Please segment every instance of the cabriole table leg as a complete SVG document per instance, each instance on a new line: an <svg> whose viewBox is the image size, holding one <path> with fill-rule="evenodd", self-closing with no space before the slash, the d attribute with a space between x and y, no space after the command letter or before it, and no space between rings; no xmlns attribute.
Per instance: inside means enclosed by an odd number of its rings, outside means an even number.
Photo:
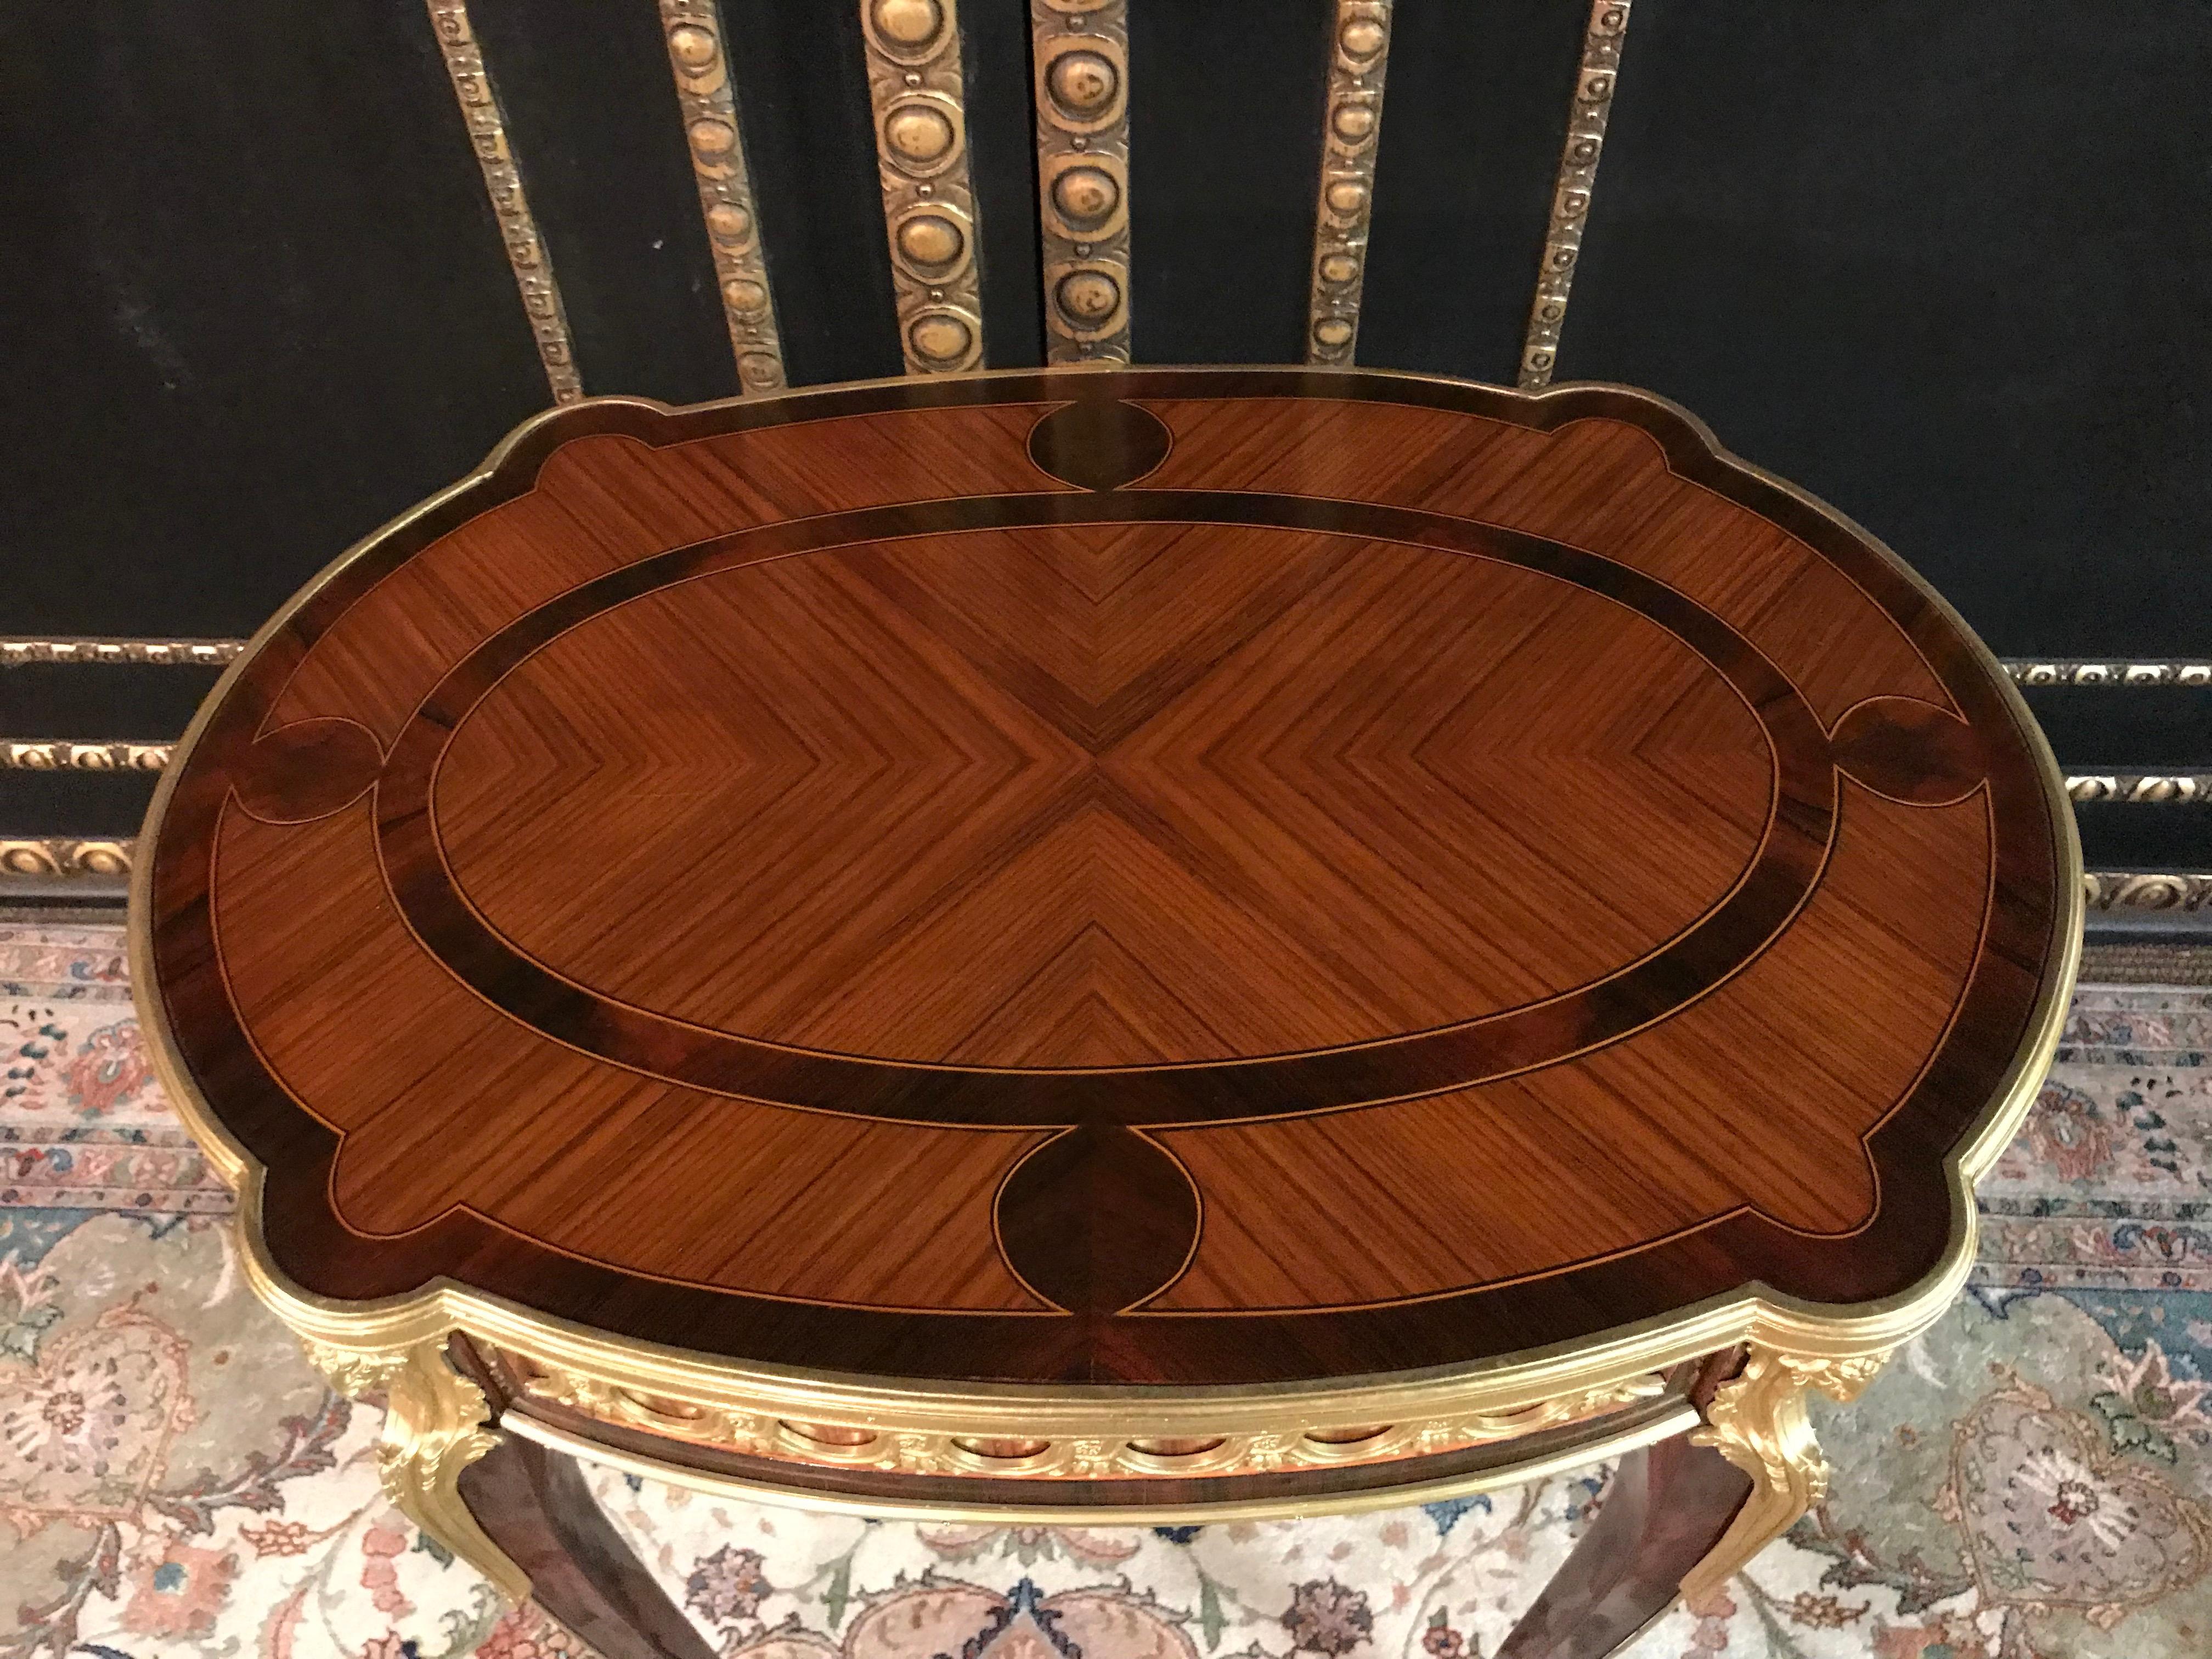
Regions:
<svg viewBox="0 0 2212 1659"><path fill-rule="evenodd" d="M1720 1454L1679 1436L1623 1456L1604 1504L1567 1559L1498 1649L1495 1659L1596 1659L1616 1652L1674 1604L1685 1575L1710 1553L1750 1492L1752 1482Z"/></svg>
<svg viewBox="0 0 2212 1659"><path fill-rule="evenodd" d="M545 1611L592 1645L604 1659L714 1659L714 1650L633 1552L595 1499L577 1462L518 1436L508 1435L492 1450L462 1473L459 1490L478 1523L500 1549L529 1573L532 1595Z"/></svg>

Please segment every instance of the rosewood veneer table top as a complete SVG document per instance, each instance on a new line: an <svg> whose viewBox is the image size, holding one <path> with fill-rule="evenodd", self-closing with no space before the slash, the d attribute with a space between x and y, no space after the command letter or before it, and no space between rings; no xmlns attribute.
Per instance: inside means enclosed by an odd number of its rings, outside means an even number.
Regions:
<svg viewBox="0 0 2212 1659"><path fill-rule="evenodd" d="M530 422L477 475L354 549L265 629L209 702L161 787L141 891L142 997L185 1107L246 1177L256 1271L301 1309L495 1306L508 1326L748 1370L941 1392L1076 1399L1097 1384L1330 1390L1516 1364L1753 1306L1814 1326L1929 1316L1965 1262L1972 1170L2018 1116L2048 1055L2071 962L2079 862L2050 759L1997 666L1939 600L1862 531L1730 457L1671 405L1622 388L1569 386L1539 395L1368 373L1151 370L1008 374L832 389L684 410L599 400Z"/></svg>

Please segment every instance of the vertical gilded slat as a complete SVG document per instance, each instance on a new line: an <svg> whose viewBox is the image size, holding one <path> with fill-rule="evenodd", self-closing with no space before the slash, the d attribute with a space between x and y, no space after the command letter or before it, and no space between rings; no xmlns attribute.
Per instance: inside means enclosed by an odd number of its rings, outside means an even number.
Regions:
<svg viewBox="0 0 2212 1659"><path fill-rule="evenodd" d="M1370 222L1375 163L1379 141L1393 0L1337 0L1332 36L1311 270L1307 361L1316 365L1347 365L1354 360Z"/></svg>
<svg viewBox="0 0 2212 1659"><path fill-rule="evenodd" d="M1540 270L1517 381L1522 388L1540 388L1551 381L1581 240L1589 214L1631 7L1630 0L1593 0Z"/></svg>
<svg viewBox="0 0 2212 1659"><path fill-rule="evenodd" d="M666 45L742 395L778 391L786 386L785 368L720 19L714 0L658 0Z"/></svg>
<svg viewBox="0 0 2212 1659"><path fill-rule="evenodd" d="M975 368L983 359L977 207L970 185L957 0L860 0L887 234L894 276L902 351L908 374L953 372Z"/></svg>
<svg viewBox="0 0 2212 1659"><path fill-rule="evenodd" d="M575 366L565 313L548 255L530 210L492 82L463 0L426 0L428 15L474 149L553 399L557 404L574 403L585 396Z"/></svg>
<svg viewBox="0 0 2212 1659"><path fill-rule="evenodd" d="M1130 356L1127 0L1030 0L1048 360L1053 363L1127 362Z"/></svg>

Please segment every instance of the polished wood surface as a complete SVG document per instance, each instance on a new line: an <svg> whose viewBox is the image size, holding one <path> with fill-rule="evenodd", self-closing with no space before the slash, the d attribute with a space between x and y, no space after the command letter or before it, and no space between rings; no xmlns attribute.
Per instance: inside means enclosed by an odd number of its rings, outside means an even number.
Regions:
<svg viewBox="0 0 2212 1659"><path fill-rule="evenodd" d="M262 1219L276 1263L304 1288L349 1299L404 1291L441 1274L599 1329L742 1358L914 1378L1236 1383L1322 1379L1492 1358L1661 1316L1753 1282L1824 1304L1865 1303L1909 1290L1955 1243L1946 1159L2009 1082L2058 957L2062 857L2039 757L1984 653L1890 556L1836 516L1727 458L1667 405L1611 387L1524 395L1385 376L1232 370L1037 375L859 388L683 411L588 404L526 428L488 473L376 537L309 593L231 678L183 763L156 835L153 958L167 1020L198 1093L268 1172Z"/></svg>

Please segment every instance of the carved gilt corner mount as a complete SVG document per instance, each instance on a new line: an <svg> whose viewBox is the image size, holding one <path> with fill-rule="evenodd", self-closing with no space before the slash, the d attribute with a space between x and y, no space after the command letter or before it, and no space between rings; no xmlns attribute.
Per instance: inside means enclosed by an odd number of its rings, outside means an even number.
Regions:
<svg viewBox="0 0 2212 1659"><path fill-rule="evenodd" d="M380 1481L388 1498L424 1533L485 1576L501 1594L518 1603L530 1594L530 1578L483 1530L459 1493L461 1471L500 1444L501 1435L490 1426L493 1413L482 1388L451 1364L443 1339L432 1339L395 1350L357 1350L309 1340L307 1355L339 1392L353 1397L380 1389L386 1394L387 1413L377 1457Z"/></svg>
<svg viewBox="0 0 2212 1659"><path fill-rule="evenodd" d="M1856 1398L1889 1357L1887 1352L1838 1359L1796 1355L1753 1345L1741 1374L1720 1387L1706 1410L1706 1425L1688 1436L1693 1444L1712 1447L1753 1479L1753 1492L1713 1548L1682 1581L1683 1599L1693 1611L1711 1605L1729 1579L1826 1495L1831 1469L1818 1447L1807 1410L1807 1391L1814 1388L1843 1403Z"/></svg>

